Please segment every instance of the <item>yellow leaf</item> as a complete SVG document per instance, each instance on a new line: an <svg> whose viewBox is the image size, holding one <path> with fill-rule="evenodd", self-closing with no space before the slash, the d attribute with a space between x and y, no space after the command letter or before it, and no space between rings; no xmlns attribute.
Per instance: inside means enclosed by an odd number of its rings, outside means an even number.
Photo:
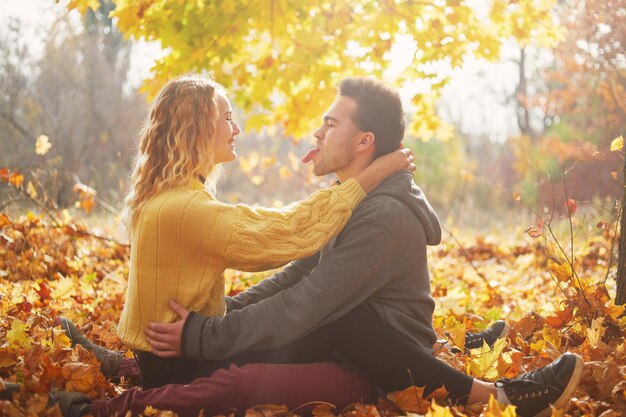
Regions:
<svg viewBox="0 0 626 417"><path fill-rule="evenodd" d="M454 316L450 316L446 321L447 334L453 344L458 347L462 349L465 347L466 331L466 326L462 323L456 320Z"/></svg>
<svg viewBox="0 0 626 417"><path fill-rule="evenodd" d="M478 349L471 349L470 354L471 359L468 361L469 367L469 373L476 378L482 378L491 381L497 380L500 376L497 369L498 359L507 343L506 338L497 340L495 343L492 350L485 342L482 347Z"/></svg>
<svg viewBox="0 0 626 417"><path fill-rule="evenodd" d="M54 289L51 294L52 299L61 299L68 298L72 296L76 293L75 283L73 279L68 277L63 277L65 278L60 279L54 283Z"/></svg>
<svg viewBox="0 0 626 417"><path fill-rule="evenodd" d="M52 145L51 144L48 137L45 135L41 135L36 139L35 152L36 154L42 156L46 154L50 149Z"/></svg>
<svg viewBox="0 0 626 417"><path fill-rule="evenodd" d="M483 415L485 417L516 417L515 406L509 405L505 405L500 403L495 399L493 395L490 395L488 403Z"/></svg>
<svg viewBox="0 0 626 417"><path fill-rule="evenodd" d="M557 349L560 349L561 345L561 336L560 332L556 329L550 326L544 326L542 332L544 340L549 343Z"/></svg>
<svg viewBox="0 0 626 417"><path fill-rule="evenodd" d="M540 353L544 351L546 347L546 341L544 340L537 340L537 341L530 344L529 347L535 352Z"/></svg>
<svg viewBox="0 0 626 417"><path fill-rule="evenodd" d="M100 6L99 0L70 0L67 6L68 10L78 9L80 13L84 15L88 9L92 9L94 11L98 10Z"/></svg>
<svg viewBox="0 0 626 417"><path fill-rule="evenodd" d="M572 269L569 263L565 262L558 263L554 261L550 260L548 263L548 269L553 273L557 280L561 282L570 280L573 275Z"/></svg>
<svg viewBox="0 0 626 417"><path fill-rule="evenodd" d="M31 198L36 199L38 196L37 190L31 181L29 181L27 185L27 192Z"/></svg>
<svg viewBox="0 0 626 417"><path fill-rule="evenodd" d="M8 344L17 347L28 348L32 343L28 334L28 324L18 319L14 319L11 325L11 329L7 333L6 337Z"/></svg>
<svg viewBox="0 0 626 417"><path fill-rule="evenodd" d="M158 413L158 410L157 410L153 407L149 405L145 408L145 409L143 413L146 417L149 417L154 415Z"/></svg>
<svg viewBox="0 0 626 417"><path fill-rule="evenodd" d="M610 147L610 151L619 151L623 149L624 147L624 140L622 135L620 135L612 141Z"/></svg>
<svg viewBox="0 0 626 417"><path fill-rule="evenodd" d="M604 335L605 331L603 324L604 317L599 317L594 319L590 328L587 329L587 339L590 345L594 348L598 347L602 341L602 336Z"/></svg>
<svg viewBox="0 0 626 417"><path fill-rule="evenodd" d="M59 326L59 327L53 329L53 348L60 350L72 347L71 346L71 342L70 338L66 335L65 331Z"/></svg>
<svg viewBox="0 0 626 417"><path fill-rule="evenodd" d="M454 416L451 411L449 407L445 406L440 406L433 400L428 411L425 415L425 417L452 417Z"/></svg>

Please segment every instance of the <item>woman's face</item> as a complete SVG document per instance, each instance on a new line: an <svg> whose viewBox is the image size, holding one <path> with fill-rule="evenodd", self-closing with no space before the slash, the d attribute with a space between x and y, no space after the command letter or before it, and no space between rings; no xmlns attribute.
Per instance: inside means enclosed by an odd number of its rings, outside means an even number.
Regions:
<svg viewBox="0 0 626 417"><path fill-rule="evenodd" d="M235 146L235 136L240 133L239 127L232 118L232 109L228 100L224 95L217 94L217 102L219 114L216 125L214 144L214 163L216 164L235 160L237 156Z"/></svg>

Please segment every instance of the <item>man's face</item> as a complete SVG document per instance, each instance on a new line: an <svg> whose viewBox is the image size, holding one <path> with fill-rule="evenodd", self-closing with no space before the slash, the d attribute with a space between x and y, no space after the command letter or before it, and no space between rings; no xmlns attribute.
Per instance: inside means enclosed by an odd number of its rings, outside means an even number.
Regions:
<svg viewBox="0 0 626 417"><path fill-rule="evenodd" d="M319 151L313 153L312 159L314 163L314 174L320 176L332 173L338 173L351 164L354 159L359 138L359 135L363 134L354 124L351 117L357 109L357 102L349 97L339 96L332 104L324 116L322 126L315 131L314 135L317 139L316 148Z"/></svg>

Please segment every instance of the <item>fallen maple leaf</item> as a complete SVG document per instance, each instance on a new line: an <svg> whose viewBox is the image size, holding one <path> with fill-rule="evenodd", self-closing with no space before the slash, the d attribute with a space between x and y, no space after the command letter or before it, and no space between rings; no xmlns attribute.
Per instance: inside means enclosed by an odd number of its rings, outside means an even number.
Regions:
<svg viewBox="0 0 626 417"><path fill-rule="evenodd" d="M488 403L483 414L483 417L516 417L515 407L511 405L506 405L502 404L495 399L493 395L490 395Z"/></svg>
<svg viewBox="0 0 626 417"><path fill-rule="evenodd" d="M402 410L408 412L417 413L422 415L429 409L429 401L425 400L423 396L425 388L421 387L412 386L404 390L390 393L386 397Z"/></svg>
<svg viewBox="0 0 626 417"><path fill-rule="evenodd" d="M69 391L75 391L87 394L93 390L96 377L95 373L100 371L93 366L81 363L67 363L62 368L62 373L65 380L65 389Z"/></svg>
<svg viewBox="0 0 626 417"><path fill-rule="evenodd" d="M462 323L457 320L454 316L449 316L445 322L445 326L447 330L446 334L452 343L459 348L462 349L465 347L466 331L466 326Z"/></svg>
<svg viewBox="0 0 626 417"><path fill-rule="evenodd" d="M8 182L13 185L17 188L20 188L24 180L24 176L20 173L14 172L15 173L11 173Z"/></svg>
<svg viewBox="0 0 626 417"><path fill-rule="evenodd" d="M425 415L425 417L454 417L454 415L451 411L449 407L445 406L440 406L433 400L429 407L428 411Z"/></svg>
<svg viewBox="0 0 626 417"><path fill-rule="evenodd" d="M561 328L571 321L574 311L573 307L566 307L565 309L555 312L553 316L546 317L546 323L556 329L560 329Z"/></svg>
<svg viewBox="0 0 626 417"><path fill-rule="evenodd" d="M11 322L11 329L7 333L6 338L9 345L18 348L27 348L31 346L32 342L28 334L28 324L16 318Z"/></svg>
<svg viewBox="0 0 626 417"><path fill-rule="evenodd" d="M470 359L468 362L469 367L468 372L472 376L490 381L496 381L500 376L497 367L498 360L507 342L506 338L502 338L497 340L494 344L492 349L485 341L481 348L470 350Z"/></svg>

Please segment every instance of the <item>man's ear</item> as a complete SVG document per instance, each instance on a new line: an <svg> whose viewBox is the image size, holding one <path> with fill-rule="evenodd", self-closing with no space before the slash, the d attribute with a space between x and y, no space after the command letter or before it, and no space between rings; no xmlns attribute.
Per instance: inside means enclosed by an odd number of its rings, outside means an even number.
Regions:
<svg viewBox="0 0 626 417"><path fill-rule="evenodd" d="M371 148L373 150L374 150L375 144L375 135L371 132L364 132L360 139L357 146L357 150L360 151L365 151Z"/></svg>

